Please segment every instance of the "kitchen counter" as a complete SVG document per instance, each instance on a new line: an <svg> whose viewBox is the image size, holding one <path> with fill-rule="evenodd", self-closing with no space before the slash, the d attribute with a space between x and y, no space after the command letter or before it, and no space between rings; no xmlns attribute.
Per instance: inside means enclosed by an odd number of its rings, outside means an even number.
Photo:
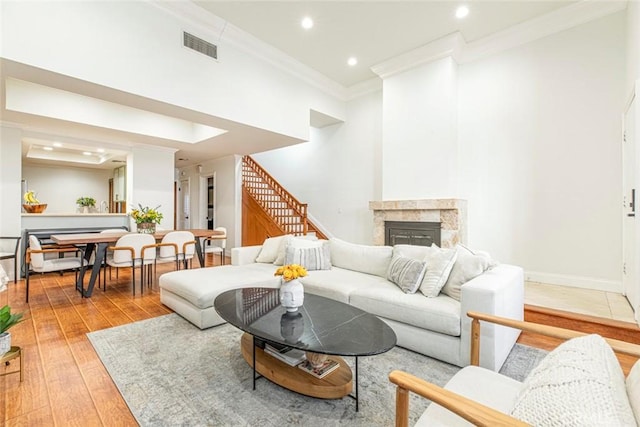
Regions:
<svg viewBox="0 0 640 427"><path fill-rule="evenodd" d="M21 229L59 228L88 227L112 227L116 228L124 226L130 227L129 215L125 213L48 213L43 213L37 214L21 213Z"/></svg>

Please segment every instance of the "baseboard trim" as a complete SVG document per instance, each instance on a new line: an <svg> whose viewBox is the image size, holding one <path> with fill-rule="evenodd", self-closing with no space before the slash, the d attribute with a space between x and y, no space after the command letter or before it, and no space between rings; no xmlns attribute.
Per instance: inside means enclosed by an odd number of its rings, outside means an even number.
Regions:
<svg viewBox="0 0 640 427"><path fill-rule="evenodd" d="M623 293L622 282L588 277L538 272L529 271L525 271L525 281L536 282L555 285L559 285L608 292Z"/></svg>

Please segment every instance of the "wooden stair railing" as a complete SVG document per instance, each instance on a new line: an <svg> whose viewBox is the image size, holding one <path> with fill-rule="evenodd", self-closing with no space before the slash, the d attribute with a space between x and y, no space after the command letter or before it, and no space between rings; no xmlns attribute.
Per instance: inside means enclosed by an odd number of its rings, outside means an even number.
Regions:
<svg viewBox="0 0 640 427"><path fill-rule="evenodd" d="M317 228L308 221L307 214L307 204L300 202L277 182L273 177L249 156L243 156L242 163L242 185L247 192L282 231L283 234L304 235L313 230L319 238L327 238Z"/></svg>

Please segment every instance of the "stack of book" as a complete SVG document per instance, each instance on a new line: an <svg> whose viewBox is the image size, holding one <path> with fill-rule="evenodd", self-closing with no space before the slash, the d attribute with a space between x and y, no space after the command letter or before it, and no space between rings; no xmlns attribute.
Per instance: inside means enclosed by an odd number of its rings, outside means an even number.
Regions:
<svg viewBox="0 0 640 427"><path fill-rule="evenodd" d="M317 367L313 367L310 362L306 360L298 365L298 369L299 368L308 373L318 378L323 378L329 374L334 371L339 367L339 363L331 359L328 359L321 364L321 365Z"/></svg>
<svg viewBox="0 0 640 427"><path fill-rule="evenodd" d="M296 366L305 361L306 359L305 352L301 350L290 348L292 347L278 345L274 343L265 343L264 352L274 357L291 366Z"/></svg>

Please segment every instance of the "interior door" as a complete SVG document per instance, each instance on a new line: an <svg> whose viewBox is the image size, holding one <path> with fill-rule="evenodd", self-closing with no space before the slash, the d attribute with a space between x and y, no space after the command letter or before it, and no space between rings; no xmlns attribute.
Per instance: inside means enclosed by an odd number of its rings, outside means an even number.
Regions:
<svg viewBox="0 0 640 427"><path fill-rule="evenodd" d="M190 229L190 186L188 178L187 180L181 180L179 189L180 199L180 229Z"/></svg>
<svg viewBox="0 0 640 427"><path fill-rule="evenodd" d="M638 250L637 219L638 212L637 205L636 169L638 164L636 145L636 121L637 117L636 112L637 106L634 98L625 115L624 123L623 154L623 271L622 279L623 290L634 311L636 321L640 322L640 284L638 280L638 258L639 254Z"/></svg>

